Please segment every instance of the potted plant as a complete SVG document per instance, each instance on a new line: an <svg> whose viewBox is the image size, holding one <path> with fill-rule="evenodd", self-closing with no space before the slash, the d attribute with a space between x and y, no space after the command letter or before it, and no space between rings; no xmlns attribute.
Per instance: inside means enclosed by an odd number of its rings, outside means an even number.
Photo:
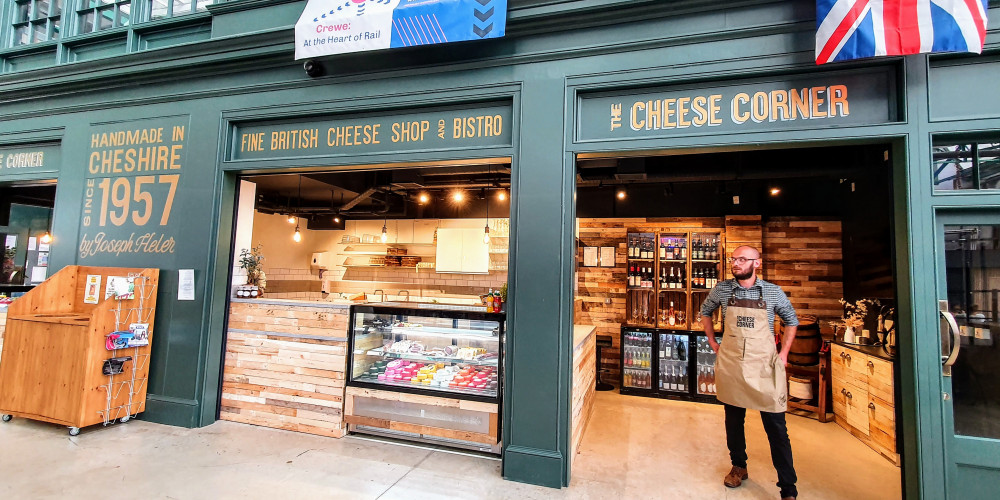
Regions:
<svg viewBox="0 0 1000 500"><path fill-rule="evenodd" d="M859 339L868 319L869 311L878 311L882 308L878 299L869 299L865 298L857 300L854 303L848 302L842 298L839 301L843 308L843 325L845 326L844 341L850 343L864 343Z"/></svg>
<svg viewBox="0 0 1000 500"><path fill-rule="evenodd" d="M260 244L250 249L242 249L240 255L239 263L241 269L245 270L247 277L247 284L258 288L257 297L261 297L266 287L266 276L263 270L262 263L264 258L261 252L263 246Z"/></svg>

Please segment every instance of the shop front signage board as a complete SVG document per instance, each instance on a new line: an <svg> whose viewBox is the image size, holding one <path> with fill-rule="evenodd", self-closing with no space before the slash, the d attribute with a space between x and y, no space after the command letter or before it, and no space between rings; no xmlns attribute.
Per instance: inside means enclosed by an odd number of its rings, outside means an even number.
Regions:
<svg viewBox="0 0 1000 500"><path fill-rule="evenodd" d="M736 81L715 85L686 85L581 94L579 98L577 140L584 141L654 138L667 138L675 136L819 128L881 124L898 121L895 94L895 78L889 69L864 72L837 72L805 76Z"/></svg>
<svg viewBox="0 0 1000 500"><path fill-rule="evenodd" d="M465 106L455 106L388 113L311 117L300 119L237 124L233 130L230 156L233 161L365 154L481 147L508 147L512 145L512 105L508 103L490 103Z"/></svg>
<svg viewBox="0 0 1000 500"><path fill-rule="evenodd" d="M15 179L40 173L57 173L60 165L60 144L48 144L46 145L22 145L11 147L0 147L0 180Z"/></svg>

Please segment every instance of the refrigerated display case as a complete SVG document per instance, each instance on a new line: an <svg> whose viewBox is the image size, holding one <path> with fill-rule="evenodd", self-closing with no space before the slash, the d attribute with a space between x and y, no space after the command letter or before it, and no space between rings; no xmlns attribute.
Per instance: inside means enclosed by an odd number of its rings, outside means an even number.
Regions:
<svg viewBox="0 0 1000 500"><path fill-rule="evenodd" d="M348 386L495 403L499 404L501 398L503 346L505 314L481 312L482 307L442 306L431 304L407 304L403 305L352 305L349 331Z"/></svg>
<svg viewBox="0 0 1000 500"><path fill-rule="evenodd" d="M651 331L631 328L623 329L620 349L622 357L621 362L622 370L621 393L635 392L648 392L654 390L653 381L655 377L654 336Z"/></svg>
<svg viewBox="0 0 1000 500"><path fill-rule="evenodd" d="M621 341L621 394L710 402L716 402L714 386L715 382L715 354L710 347L703 332L623 327Z"/></svg>

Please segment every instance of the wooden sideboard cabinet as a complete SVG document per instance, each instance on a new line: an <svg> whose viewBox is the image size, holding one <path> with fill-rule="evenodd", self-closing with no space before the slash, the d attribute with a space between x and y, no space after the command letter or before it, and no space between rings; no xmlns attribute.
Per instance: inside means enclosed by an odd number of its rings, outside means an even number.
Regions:
<svg viewBox="0 0 1000 500"><path fill-rule="evenodd" d="M833 406L836 423L898 466L899 460L896 444L896 414L895 410L893 361L877 354L879 348L864 346L848 346L834 343L831 347Z"/></svg>

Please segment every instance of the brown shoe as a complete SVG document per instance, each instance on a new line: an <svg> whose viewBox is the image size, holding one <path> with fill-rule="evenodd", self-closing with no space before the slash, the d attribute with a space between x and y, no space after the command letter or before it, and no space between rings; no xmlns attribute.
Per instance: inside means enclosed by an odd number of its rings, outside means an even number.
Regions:
<svg viewBox="0 0 1000 500"><path fill-rule="evenodd" d="M731 488L739 487L742 483L742 480L748 479L748 473L747 469L733 466L730 472L725 476L724 481L725 486Z"/></svg>

